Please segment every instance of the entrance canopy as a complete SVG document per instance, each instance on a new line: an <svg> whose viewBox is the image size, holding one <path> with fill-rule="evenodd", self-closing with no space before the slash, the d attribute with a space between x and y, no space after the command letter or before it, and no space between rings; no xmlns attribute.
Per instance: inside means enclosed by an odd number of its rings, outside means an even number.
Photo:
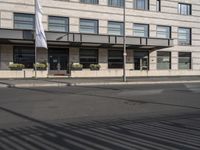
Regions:
<svg viewBox="0 0 200 150"><path fill-rule="evenodd" d="M48 45L76 47L93 47L118 48L123 47L123 36L106 35L102 35L77 33L69 33L51 32L47 31L46 34ZM126 39L127 48L151 49L159 49L163 48L172 47L173 45L173 39L152 38L150 37L147 38L143 37L139 37L127 36ZM0 43L5 44L30 44L30 45L34 44L34 31L25 30L5 29L0 29Z"/></svg>

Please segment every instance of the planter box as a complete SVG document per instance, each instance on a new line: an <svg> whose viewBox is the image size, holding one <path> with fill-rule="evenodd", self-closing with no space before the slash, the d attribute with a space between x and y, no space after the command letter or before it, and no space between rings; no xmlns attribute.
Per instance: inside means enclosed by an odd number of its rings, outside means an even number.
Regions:
<svg viewBox="0 0 200 150"><path fill-rule="evenodd" d="M82 68L71 68L72 71L82 71Z"/></svg>
<svg viewBox="0 0 200 150"><path fill-rule="evenodd" d="M100 70L100 68L90 68L91 71L96 71Z"/></svg>

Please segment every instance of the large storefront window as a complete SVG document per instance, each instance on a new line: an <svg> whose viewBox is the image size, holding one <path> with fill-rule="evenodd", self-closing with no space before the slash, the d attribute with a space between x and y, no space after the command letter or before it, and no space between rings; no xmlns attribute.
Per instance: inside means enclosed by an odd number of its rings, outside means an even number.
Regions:
<svg viewBox="0 0 200 150"><path fill-rule="evenodd" d="M178 56L179 54L179 69L191 69L191 52L179 52Z"/></svg>
<svg viewBox="0 0 200 150"><path fill-rule="evenodd" d="M96 49L80 49L79 56L80 54L80 64L84 65L83 66L83 68L89 68L90 66L90 64L98 64L98 50Z"/></svg>
<svg viewBox="0 0 200 150"><path fill-rule="evenodd" d="M17 29L22 29L33 30L34 28L35 21L34 21L35 19L33 14L26 14L18 13L14 13L14 28Z"/></svg>
<svg viewBox="0 0 200 150"><path fill-rule="evenodd" d="M108 53L108 68L123 68L123 51L119 50L109 50Z"/></svg>
<svg viewBox="0 0 200 150"><path fill-rule="evenodd" d="M25 66L25 68L33 68L33 65L35 61L35 53L34 48L28 47L14 47L13 56L14 63L24 64Z"/></svg>
<svg viewBox="0 0 200 150"><path fill-rule="evenodd" d="M159 51L157 53L157 69L160 70L171 69L171 52L167 52Z"/></svg>

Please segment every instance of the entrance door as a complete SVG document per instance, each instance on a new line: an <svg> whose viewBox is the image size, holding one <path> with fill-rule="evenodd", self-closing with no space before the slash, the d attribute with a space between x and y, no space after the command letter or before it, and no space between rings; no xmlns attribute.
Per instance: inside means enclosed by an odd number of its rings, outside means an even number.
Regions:
<svg viewBox="0 0 200 150"><path fill-rule="evenodd" d="M138 51L134 52L134 69L137 70L148 70L149 66L149 52L147 51Z"/></svg>
<svg viewBox="0 0 200 150"><path fill-rule="evenodd" d="M60 74L64 75L68 73L69 69L68 70L69 66L68 68L69 60L69 53L68 49L62 48L50 48L48 51L49 63L50 67L49 70L50 68L50 73L55 74L62 75Z"/></svg>

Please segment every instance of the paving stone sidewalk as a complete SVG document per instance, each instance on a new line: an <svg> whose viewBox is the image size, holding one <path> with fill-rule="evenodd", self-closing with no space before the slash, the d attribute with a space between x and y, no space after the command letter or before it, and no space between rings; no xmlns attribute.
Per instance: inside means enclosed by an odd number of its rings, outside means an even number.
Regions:
<svg viewBox="0 0 200 150"><path fill-rule="evenodd" d="M199 83L200 81L200 76L187 76L183 77L135 77L127 78L127 82L123 82L122 78L75 78L58 78L32 79L0 79L0 87L42 87L46 86L53 87L58 86L56 87L63 86L81 86L100 85L117 85L122 84L120 85L133 84L164 84L183 83Z"/></svg>

